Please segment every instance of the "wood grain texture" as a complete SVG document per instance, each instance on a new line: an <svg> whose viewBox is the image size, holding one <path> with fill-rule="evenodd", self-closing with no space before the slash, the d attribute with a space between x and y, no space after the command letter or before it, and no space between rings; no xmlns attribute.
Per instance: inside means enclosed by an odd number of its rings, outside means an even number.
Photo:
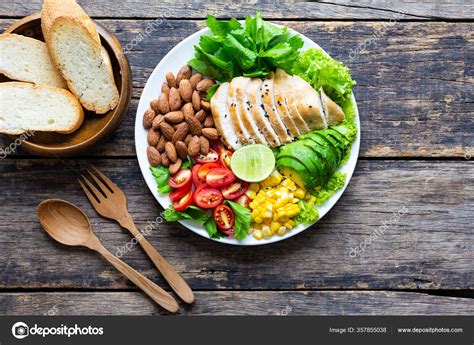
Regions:
<svg viewBox="0 0 474 345"><path fill-rule="evenodd" d="M107 0L77 0L92 17L108 17L155 18L164 14L173 18L203 18L207 12L220 17L241 17L254 14L256 9L261 9L267 18L288 19L300 18L311 19L390 19L403 14L404 19L455 19L459 20L472 19L474 15L474 8L471 1L463 0L440 2L435 0L419 1L398 0L394 1L384 0L364 0L360 1L342 0L327 0L315 2L270 0L258 1L232 1L218 2L214 1L154 0L143 1L139 0L123 0L119 1ZM0 16L24 16L40 10L42 0L31 0L24 2L13 0L5 0L0 3Z"/></svg>
<svg viewBox="0 0 474 345"><path fill-rule="evenodd" d="M354 90L362 122L362 136L361 157L463 157L474 152L474 103L471 98L474 93L474 23L392 23L370 22L303 22L297 21L284 23L308 36L350 67L353 77L358 83ZM99 21L115 33L127 50L133 72L134 87L132 104L121 126L109 142L100 145L90 153L95 156L131 156L135 155L134 142L134 127L136 110L141 91L150 74L166 53L183 39L204 26L203 21L187 21L165 20L149 35L137 41L153 21L115 20ZM0 20L0 25L5 27L13 20ZM3 137L0 147L5 147L10 143Z"/></svg>
<svg viewBox="0 0 474 345"><path fill-rule="evenodd" d="M302 292L290 291L216 291L210 292L200 291L196 293L197 299L195 304L191 306L181 304L180 315L287 315L291 316L304 315L471 315L474 311L474 299L443 297L419 293L401 292L367 291L306 291ZM103 315L159 315L165 313L140 292L92 292L88 293L70 292L35 293L0 293L0 309L3 315Z"/></svg>
<svg viewBox="0 0 474 345"><path fill-rule="evenodd" d="M116 270L97 255L87 250L63 247L52 240L42 230L36 219L36 205L45 198L62 198L84 208L104 245L114 254L132 240L131 236L114 223L97 217L74 179L93 163L121 187L128 197L130 211L139 229L150 233L147 238L182 275L194 290L226 289L470 289L474 288L472 225L474 221L474 170L471 162L461 161L442 162L392 161L360 161L349 187L332 211L311 229L283 242L261 247L237 247L220 244L198 236L180 225L161 223L159 216L161 209L145 185L135 160L128 159L91 161L85 160L56 161L52 160L1 160L0 166L3 199L0 208L0 288L70 288L113 289L134 288ZM168 286L138 245L132 246L121 258L164 288ZM356 246L365 247L358 253L350 254Z"/></svg>

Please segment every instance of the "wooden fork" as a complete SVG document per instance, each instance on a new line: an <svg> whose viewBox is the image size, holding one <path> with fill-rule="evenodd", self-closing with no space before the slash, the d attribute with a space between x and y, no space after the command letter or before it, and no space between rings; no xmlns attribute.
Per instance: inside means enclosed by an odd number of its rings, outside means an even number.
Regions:
<svg viewBox="0 0 474 345"><path fill-rule="evenodd" d="M123 191L101 172L94 167L95 172L101 177L102 181L88 169L88 172L97 185L98 188L89 180L85 176L81 175L87 185L87 188L79 178L78 180L87 197L97 212L102 216L116 221L124 228L130 231L172 288L183 301L190 304L194 302L195 298L191 289L182 277L176 271L159 253L144 237L136 227L132 218L128 211L126 197Z"/></svg>

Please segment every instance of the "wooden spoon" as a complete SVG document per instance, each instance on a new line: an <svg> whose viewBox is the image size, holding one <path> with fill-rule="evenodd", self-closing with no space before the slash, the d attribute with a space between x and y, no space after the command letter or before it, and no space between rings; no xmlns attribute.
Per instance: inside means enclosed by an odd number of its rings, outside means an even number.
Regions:
<svg viewBox="0 0 474 345"><path fill-rule="evenodd" d="M105 248L93 232L91 224L86 214L80 209L71 203L57 199L50 199L42 202L38 208L39 221L50 236L60 243L71 246L84 246L98 252L122 273L161 306L172 313L176 313L179 307L175 299L160 287L116 257Z"/></svg>

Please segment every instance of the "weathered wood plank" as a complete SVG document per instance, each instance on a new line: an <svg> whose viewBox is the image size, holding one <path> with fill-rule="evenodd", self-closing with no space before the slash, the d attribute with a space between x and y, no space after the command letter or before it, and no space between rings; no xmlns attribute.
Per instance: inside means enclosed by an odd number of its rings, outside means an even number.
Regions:
<svg viewBox="0 0 474 345"><path fill-rule="evenodd" d="M241 17L254 14L256 9L263 10L265 17L283 19L305 18L311 19L389 19L401 17L407 19L455 19L459 20L470 19L474 18L474 9L471 2L464 0L440 2L434 0L424 1L406 1L401 0L393 1L384 0L370 1L354 1L344 0L309 2L295 1L232 1L221 2L211 1L202 1L140 0L115 1L91 0L78 0L88 14L95 17L107 17L154 18L164 15L174 18L203 18L208 12L220 17ZM21 2L14 0L4 0L0 5L0 16L24 16L41 9L42 0L30 0L26 2Z"/></svg>
<svg viewBox="0 0 474 345"><path fill-rule="evenodd" d="M362 22L286 22L287 25L304 33L330 52L334 57L347 63L358 83L355 89L362 121L362 136L361 157L462 157L474 153L474 104L471 99L474 92L474 70L472 57L474 53L474 23L396 23ZM137 104L144 84L156 65L171 48L204 25L202 21L187 21L165 20L157 30L136 45L132 44L133 40L150 25L151 21L104 20L100 21L113 31L129 52L134 81L133 102L121 127L110 141L100 146L90 154L100 156L134 156L134 123ZM0 20L0 27L6 27L13 20ZM0 142L0 147L5 147L9 142L4 138Z"/></svg>
<svg viewBox="0 0 474 345"><path fill-rule="evenodd" d="M449 289L472 289L474 285L473 257L474 245L472 233L474 220L474 171L472 162L456 161L445 162L389 161L360 161L348 189L333 210L313 228L283 242L261 247L238 247L223 245L201 237L176 224L156 224L150 228L145 228L159 216L160 208L145 185L135 160L69 160L61 162L53 160L4 160L0 162L2 197L0 208L0 288L83 288L106 289L133 288L132 284L127 281L99 256L85 249L68 248L56 243L45 234L36 220L36 207L44 198L63 198L83 207L92 220L97 233L111 251L116 252L130 242L131 237L116 224L98 217L85 199L75 178L93 163L123 188L128 197L130 210L139 228L152 231L148 238L188 281L194 289ZM125 261L162 285L166 284L141 250L133 247L123 255ZM358 245L362 249L358 252L353 252Z"/></svg>
<svg viewBox="0 0 474 345"><path fill-rule="evenodd" d="M287 315L291 316L304 315L471 315L474 311L474 300L465 298L442 297L419 293L375 291L307 291L303 292L285 291L278 292L268 291L213 291L209 292L197 291L196 296L196 303L191 306L182 304L180 315ZM163 310L140 292L95 292L85 293L71 292L37 293L0 293L0 310L3 315L130 315L155 315L164 314Z"/></svg>

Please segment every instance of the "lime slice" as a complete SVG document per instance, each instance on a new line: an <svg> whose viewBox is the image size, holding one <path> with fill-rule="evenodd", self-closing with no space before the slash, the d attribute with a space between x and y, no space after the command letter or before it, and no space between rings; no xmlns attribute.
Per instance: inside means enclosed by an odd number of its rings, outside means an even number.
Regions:
<svg viewBox="0 0 474 345"><path fill-rule="evenodd" d="M234 174L243 181L252 182L258 182L263 180L271 174L275 166L275 158L272 150L268 147L261 144L254 144L245 146L233 153L231 160L231 168Z"/></svg>

